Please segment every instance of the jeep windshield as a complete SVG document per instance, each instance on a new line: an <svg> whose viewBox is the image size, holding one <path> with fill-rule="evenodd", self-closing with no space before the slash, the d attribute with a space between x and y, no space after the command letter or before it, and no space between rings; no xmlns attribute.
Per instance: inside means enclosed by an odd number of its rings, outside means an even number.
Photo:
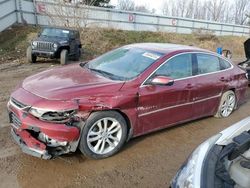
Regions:
<svg viewBox="0 0 250 188"><path fill-rule="evenodd" d="M160 58L163 54L159 53L160 52L151 51L139 48L131 47L126 46L128 47L125 47L119 48L110 52L106 53L95 59L94 59L83 66L85 67L92 71L96 73L114 80L129 80L134 78L138 76L143 72L151 65Z"/></svg>
<svg viewBox="0 0 250 188"><path fill-rule="evenodd" d="M69 30L60 29L54 28L44 28L41 33L41 36L50 37L57 37L68 38L69 36Z"/></svg>

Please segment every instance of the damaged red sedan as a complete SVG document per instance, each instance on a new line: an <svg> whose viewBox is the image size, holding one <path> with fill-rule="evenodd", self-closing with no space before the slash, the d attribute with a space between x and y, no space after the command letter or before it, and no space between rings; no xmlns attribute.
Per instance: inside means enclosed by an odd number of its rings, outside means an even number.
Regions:
<svg viewBox="0 0 250 188"><path fill-rule="evenodd" d="M79 148L82 153L88 157L98 159L108 157L119 151L126 141L133 137L206 116L227 117L232 113L235 108L245 101L245 96L248 83L245 72L223 57L211 52L194 47L170 44L143 43L129 45L116 49L88 62L50 69L27 78L16 89L11 95L8 105L12 136L25 153L48 160L59 155L74 152Z"/></svg>

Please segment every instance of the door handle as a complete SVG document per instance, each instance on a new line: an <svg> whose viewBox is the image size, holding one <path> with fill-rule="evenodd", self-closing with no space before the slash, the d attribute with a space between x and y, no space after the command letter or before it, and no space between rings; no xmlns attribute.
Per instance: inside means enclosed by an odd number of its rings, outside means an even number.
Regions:
<svg viewBox="0 0 250 188"><path fill-rule="evenodd" d="M223 82L226 81L228 80L224 78L226 77L221 77L220 80L221 81Z"/></svg>
<svg viewBox="0 0 250 188"><path fill-rule="evenodd" d="M186 88L189 89L191 89L195 86L192 84L187 84Z"/></svg>

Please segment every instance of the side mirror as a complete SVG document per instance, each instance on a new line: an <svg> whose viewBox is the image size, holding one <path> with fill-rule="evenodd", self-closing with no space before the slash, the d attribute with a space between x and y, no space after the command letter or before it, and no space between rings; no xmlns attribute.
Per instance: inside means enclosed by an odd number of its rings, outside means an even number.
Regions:
<svg viewBox="0 0 250 188"><path fill-rule="evenodd" d="M154 85L159 85L172 86L174 84L174 80L171 78L164 76L158 76L154 77L151 81L151 84Z"/></svg>

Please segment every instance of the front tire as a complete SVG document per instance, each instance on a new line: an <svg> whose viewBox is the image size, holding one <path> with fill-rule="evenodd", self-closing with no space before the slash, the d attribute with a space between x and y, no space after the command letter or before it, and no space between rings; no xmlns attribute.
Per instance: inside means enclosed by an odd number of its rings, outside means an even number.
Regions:
<svg viewBox="0 0 250 188"><path fill-rule="evenodd" d="M60 64L62 65L66 65L68 62L68 50L64 49L63 49L60 54Z"/></svg>
<svg viewBox="0 0 250 188"><path fill-rule="evenodd" d="M83 128L80 142L79 147L80 150L86 157L94 159L101 159L109 157L113 155L119 151L124 144L126 140L127 136L127 125L125 120L121 114L117 112L113 111L103 111L101 112L95 112L91 114Z"/></svg>
<svg viewBox="0 0 250 188"><path fill-rule="evenodd" d="M217 112L215 116L216 117L220 118L224 118L228 117L232 113L235 108L236 104L236 97L234 92L230 90L226 92L222 95L219 107Z"/></svg>
<svg viewBox="0 0 250 188"><path fill-rule="evenodd" d="M26 53L27 61L30 63L35 63L37 59L37 57L36 56L32 54L32 49L30 45L27 49Z"/></svg>

